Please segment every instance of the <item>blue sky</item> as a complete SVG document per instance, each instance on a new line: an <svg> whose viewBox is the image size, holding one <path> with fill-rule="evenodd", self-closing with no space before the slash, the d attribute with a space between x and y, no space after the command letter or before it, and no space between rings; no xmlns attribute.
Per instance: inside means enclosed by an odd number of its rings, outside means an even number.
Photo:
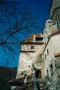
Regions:
<svg viewBox="0 0 60 90"><path fill-rule="evenodd" d="M22 8L26 6L28 6L30 9L31 7L32 12L33 10L33 15L35 15L38 20L38 26L42 27L41 28L39 32L36 31L36 33L42 32L44 28L45 22L46 20L50 18L50 17L49 13L48 13L51 1L52 0L13 0L13 2L20 2L19 6L17 7ZM0 48L0 65L5 66L6 66L6 62L8 62L6 59L6 58L8 54L5 54L1 46ZM18 64L19 56L16 55L15 59L16 57L16 61L11 60L10 62L9 60L8 66L13 67L17 66ZM12 3L12 0L4 0L7 2L11 1ZM20 36L22 37L21 42L24 38L23 35Z"/></svg>

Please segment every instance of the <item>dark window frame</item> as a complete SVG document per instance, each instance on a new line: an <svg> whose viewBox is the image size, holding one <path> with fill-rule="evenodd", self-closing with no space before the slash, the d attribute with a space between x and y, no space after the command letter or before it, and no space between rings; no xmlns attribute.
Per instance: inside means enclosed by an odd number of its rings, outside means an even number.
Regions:
<svg viewBox="0 0 60 90"><path fill-rule="evenodd" d="M23 75L23 73L20 74Z"/></svg>
<svg viewBox="0 0 60 90"><path fill-rule="evenodd" d="M43 38L35 38L36 41L43 41Z"/></svg>
<svg viewBox="0 0 60 90"><path fill-rule="evenodd" d="M31 46L31 49L34 49L34 46Z"/></svg>
<svg viewBox="0 0 60 90"><path fill-rule="evenodd" d="M30 66L29 67L30 69Z"/></svg>
<svg viewBox="0 0 60 90"><path fill-rule="evenodd" d="M49 55L49 50L47 48L47 55Z"/></svg>

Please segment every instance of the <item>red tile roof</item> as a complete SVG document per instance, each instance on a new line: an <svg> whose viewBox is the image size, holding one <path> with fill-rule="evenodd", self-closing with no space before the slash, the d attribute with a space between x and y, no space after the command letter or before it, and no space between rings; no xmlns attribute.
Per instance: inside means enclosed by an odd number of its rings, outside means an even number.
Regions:
<svg viewBox="0 0 60 90"><path fill-rule="evenodd" d="M25 40L23 41L26 42L33 42L34 34L33 34L30 36Z"/></svg>
<svg viewBox="0 0 60 90"><path fill-rule="evenodd" d="M60 56L60 51L59 53L55 53L54 55L55 57Z"/></svg>
<svg viewBox="0 0 60 90"><path fill-rule="evenodd" d="M40 34L36 34L36 38L42 38L42 35Z"/></svg>
<svg viewBox="0 0 60 90"><path fill-rule="evenodd" d="M59 33L59 31L58 30L54 30L50 33L53 35Z"/></svg>
<svg viewBox="0 0 60 90"><path fill-rule="evenodd" d="M35 35L35 38L42 38L41 34L31 34L33 35L29 36L26 40L23 41L26 42L33 42L34 36Z"/></svg>

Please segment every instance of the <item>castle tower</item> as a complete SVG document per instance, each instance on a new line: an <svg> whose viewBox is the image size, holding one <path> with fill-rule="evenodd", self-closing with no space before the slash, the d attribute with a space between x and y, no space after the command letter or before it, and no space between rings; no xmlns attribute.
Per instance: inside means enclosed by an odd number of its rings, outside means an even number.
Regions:
<svg viewBox="0 0 60 90"><path fill-rule="evenodd" d="M36 71L36 77L40 77L38 76L43 77L42 73L43 75L42 66L42 56L44 44L43 43L43 38L42 33L40 34L33 34L25 40L22 42L21 43L21 48L19 61L18 65L17 74L16 78L21 78L25 76L25 75L29 76L32 75L32 65L34 64Z"/></svg>
<svg viewBox="0 0 60 90"><path fill-rule="evenodd" d="M60 74L58 66L60 66L60 31L57 30L56 24L53 24L53 23L51 19L49 19L47 20L46 21L45 27L43 35L44 41L44 49L43 56L44 68L45 76L47 76L53 79L55 79L52 81L56 81L55 75L54 77L56 71L57 71L57 75L59 75L60 76L59 72ZM55 65L56 65L56 66L55 67ZM54 78L52 78L52 77L53 77Z"/></svg>
<svg viewBox="0 0 60 90"><path fill-rule="evenodd" d="M60 0L52 0L49 11L51 19L52 19L54 23L57 23L58 30L60 30Z"/></svg>

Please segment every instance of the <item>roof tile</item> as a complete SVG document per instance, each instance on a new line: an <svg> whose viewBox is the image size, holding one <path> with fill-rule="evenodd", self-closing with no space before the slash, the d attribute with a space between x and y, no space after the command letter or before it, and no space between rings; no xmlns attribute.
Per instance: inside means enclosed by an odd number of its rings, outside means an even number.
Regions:
<svg viewBox="0 0 60 90"><path fill-rule="evenodd" d="M59 53L55 53L54 55L55 57L60 56L60 51Z"/></svg>
<svg viewBox="0 0 60 90"><path fill-rule="evenodd" d="M59 33L59 31L58 30L54 30L50 33L53 35Z"/></svg>
<svg viewBox="0 0 60 90"><path fill-rule="evenodd" d="M26 42L33 42L34 38L34 35L35 35L35 38L42 38L42 36L43 35L39 34L33 34L30 36L25 40L23 41Z"/></svg>

